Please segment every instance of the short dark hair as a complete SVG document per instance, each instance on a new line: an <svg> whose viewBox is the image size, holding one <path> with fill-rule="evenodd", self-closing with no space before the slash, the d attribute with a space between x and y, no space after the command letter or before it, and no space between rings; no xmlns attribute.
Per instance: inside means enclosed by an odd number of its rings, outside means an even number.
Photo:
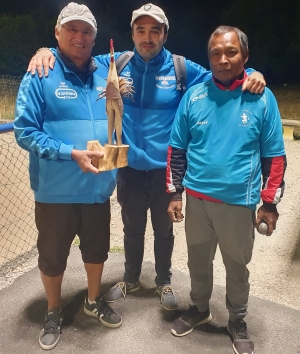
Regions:
<svg viewBox="0 0 300 354"><path fill-rule="evenodd" d="M213 38L213 37L231 32L235 32L237 35L240 44L243 57L246 58L248 55L248 39L245 33L243 32L239 29L235 27L231 26L218 26L210 36L208 42L207 48L208 52L208 59L209 57L209 49L210 43Z"/></svg>

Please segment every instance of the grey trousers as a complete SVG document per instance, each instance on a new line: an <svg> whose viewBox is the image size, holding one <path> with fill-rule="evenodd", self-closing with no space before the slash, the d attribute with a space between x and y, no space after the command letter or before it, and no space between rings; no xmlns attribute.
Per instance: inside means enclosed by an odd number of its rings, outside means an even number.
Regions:
<svg viewBox="0 0 300 354"><path fill-rule="evenodd" d="M209 302L213 288L213 261L218 243L226 270L226 306L229 313L229 320L234 322L237 319L241 319L245 317L247 313L248 299L250 286L248 281L249 273L247 266L251 259L254 241L254 224L255 212L248 208L242 206L230 205L223 203L216 203L203 200L187 195L186 210L186 235L188 250L188 264L191 280L191 291L190 295L193 302L201 312L206 311L209 307Z"/></svg>

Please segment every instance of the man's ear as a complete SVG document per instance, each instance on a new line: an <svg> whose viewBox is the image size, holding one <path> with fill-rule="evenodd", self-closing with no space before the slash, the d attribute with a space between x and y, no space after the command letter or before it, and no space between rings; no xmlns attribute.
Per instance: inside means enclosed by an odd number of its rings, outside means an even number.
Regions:
<svg viewBox="0 0 300 354"><path fill-rule="evenodd" d="M58 41L59 37L59 32L56 26L55 29L55 37Z"/></svg>
<svg viewBox="0 0 300 354"><path fill-rule="evenodd" d="M249 58L249 54L247 51L247 54L245 58L244 59L244 64L246 64Z"/></svg>
<svg viewBox="0 0 300 354"><path fill-rule="evenodd" d="M164 35L164 38L163 43L165 44L167 40L168 36L168 32L167 31Z"/></svg>

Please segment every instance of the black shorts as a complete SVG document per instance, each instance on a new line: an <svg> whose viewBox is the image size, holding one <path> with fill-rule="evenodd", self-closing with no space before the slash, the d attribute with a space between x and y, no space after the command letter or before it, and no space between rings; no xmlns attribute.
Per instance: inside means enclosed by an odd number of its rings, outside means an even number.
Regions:
<svg viewBox="0 0 300 354"><path fill-rule="evenodd" d="M38 264L39 268L44 275L54 277L60 275L65 271L68 257L71 245L76 235L79 237L82 257L84 263L100 264L107 260L110 243L110 199L104 203L86 204L54 204L35 202L35 217L38 234L37 246L39 253Z"/></svg>

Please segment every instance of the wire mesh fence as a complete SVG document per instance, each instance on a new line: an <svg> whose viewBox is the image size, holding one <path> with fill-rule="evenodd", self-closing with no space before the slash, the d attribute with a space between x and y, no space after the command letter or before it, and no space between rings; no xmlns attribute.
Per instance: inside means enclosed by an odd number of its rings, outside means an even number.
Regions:
<svg viewBox="0 0 300 354"><path fill-rule="evenodd" d="M14 104L21 78L17 77L4 76L0 76L0 110L2 118L0 122L0 266L1 270L7 268L11 269L22 263L23 260L36 253L36 243L37 233L34 218L34 200L32 190L30 189L28 169L28 153L17 145L11 125L11 129L9 129L9 124L3 124L13 119L14 109Z"/></svg>
<svg viewBox="0 0 300 354"><path fill-rule="evenodd" d="M28 154L16 144L13 132L0 134L0 217L0 266L7 265L8 267L10 261L16 261L34 248L36 243L36 231L34 219L34 201L33 194L30 188L28 170Z"/></svg>

